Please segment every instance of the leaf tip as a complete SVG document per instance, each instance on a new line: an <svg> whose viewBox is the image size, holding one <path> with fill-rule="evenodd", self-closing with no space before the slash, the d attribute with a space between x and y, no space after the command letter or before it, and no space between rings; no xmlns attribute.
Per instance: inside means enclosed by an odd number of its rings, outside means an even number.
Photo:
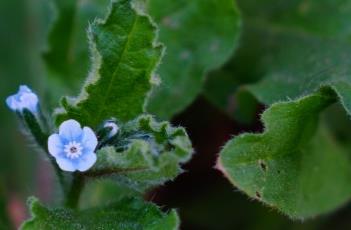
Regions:
<svg viewBox="0 0 351 230"><path fill-rule="evenodd" d="M219 171L223 174L223 176L229 179L230 177L226 171L221 161L220 155L217 159L215 166L213 168Z"/></svg>

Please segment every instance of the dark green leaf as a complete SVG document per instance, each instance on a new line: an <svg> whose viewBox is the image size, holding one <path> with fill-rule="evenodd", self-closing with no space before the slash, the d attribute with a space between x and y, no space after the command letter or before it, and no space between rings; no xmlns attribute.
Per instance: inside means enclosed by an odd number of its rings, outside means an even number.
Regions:
<svg viewBox="0 0 351 230"><path fill-rule="evenodd" d="M240 41L241 47L231 61L224 70L240 83L250 83L247 89L255 95L258 100L266 104L293 99L308 95L316 91L322 86L330 86L334 88L339 96L342 103L347 111L351 112L351 105L349 101L351 89L350 71L351 59L351 47L350 38L351 32L348 21L351 13L351 2L346 0L324 0L290 1L268 0L258 2L251 0L239 0L239 6L244 17L243 34ZM231 97L237 89L235 85L231 90L227 90L227 98ZM208 88L212 87L213 79L208 83ZM213 78L222 78L214 73ZM217 100L213 95L213 101ZM223 107L219 102L217 104Z"/></svg>
<svg viewBox="0 0 351 230"><path fill-rule="evenodd" d="M236 46L236 41L238 37L240 28L240 18L236 7L233 0L194 0L190 1L186 0L149 0L147 5L150 13L160 27L160 40L167 46L167 52L158 71L161 82L160 86L154 90L151 97L147 108L150 113L159 115L161 117L168 118L181 111L192 102L202 89L204 78L208 71L219 67L229 58Z"/></svg>

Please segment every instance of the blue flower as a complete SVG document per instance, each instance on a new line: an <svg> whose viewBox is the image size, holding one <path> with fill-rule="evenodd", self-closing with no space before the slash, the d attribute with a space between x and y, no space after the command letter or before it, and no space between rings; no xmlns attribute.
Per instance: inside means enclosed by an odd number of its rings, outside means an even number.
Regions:
<svg viewBox="0 0 351 230"><path fill-rule="evenodd" d="M53 134L49 137L48 142L48 149L50 154L55 158L57 163L62 170L67 171L73 172L77 170L83 172L88 170L96 163L97 157L94 151L98 143L97 138L95 134L91 128L87 127L81 128L81 125L77 121L73 120L69 120L64 122L60 125L58 134Z"/></svg>
<svg viewBox="0 0 351 230"><path fill-rule="evenodd" d="M17 112L21 112L25 109L27 109L33 113L37 113L39 105L39 101L38 96L34 93L32 91L28 86L22 85L21 85L17 94L9 96L6 100L6 103L8 107L12 110Z"/></svg>

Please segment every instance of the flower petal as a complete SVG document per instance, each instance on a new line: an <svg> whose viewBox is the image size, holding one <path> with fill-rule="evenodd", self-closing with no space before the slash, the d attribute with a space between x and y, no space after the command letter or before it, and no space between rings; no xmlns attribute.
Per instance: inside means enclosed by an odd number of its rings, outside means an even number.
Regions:
<svg viewBox="0 0 351 230"><path fill-rule="evenodd" d="M57 163L62 170L65 171L73 172L77 170L75 166L72 161L69 160L65 158L59 157L57 157L56 160Z"/></svg>
<svg viewBox="0 0 351 230"><path fill-rule="evenodd" d="M26 85L20 85L19 90L19 92L32 93L32 90Z"/></svg>
<svg viewBox="0 0 351 230"><path fill-rule="evenodd" d="M97 137L96 136L92 129L88 127L84 127L83 130L83 135L82 140L83 148L90 152L94 152L95 149L98 143Z"/></svg>
<svg viewBox="0 0 351 230"><path fill-rule="evenodd" d="M18 108L17 102L15 98L15 96L9 96L8 98L7 96L6 103L7 105L11 110L16 111Z"/></svg>
<svg viewBox="0 0 351 230"><path fill-rule="evenodd" d="M36 113L38 110L39 99L38 99L37 95L36 95L32 93L26 93L22 95L21 94L20 100L21 108L20 108L21 110L25 109L25 108L30 110L31 112Z"/></svg>
<svg viewBox="0 0 351 230"><path fill-rule="evenodd" d="M77 121L70 119L72 120L68 120L62 123L59 128L59 135L69 141L77 140L77 139L81 137L82 133L82 130L80 125Z"/></svg>
<svg viewBox="0 0 351 230"><path fill-rule="evenodd" d="M53 134L49 137L48 142L48 150L51 155L55 157L59 155L63 150L63 144L59 135L57 134Z"/></svg>
<svg viewBox="0 0 351 230"><path fill-rule="evenodd" d="M77 165L77 169L82 172L86 171L92 167L95 163L97 159L97 157L95 153L91 153L83 156L82 157Z"/></svg>

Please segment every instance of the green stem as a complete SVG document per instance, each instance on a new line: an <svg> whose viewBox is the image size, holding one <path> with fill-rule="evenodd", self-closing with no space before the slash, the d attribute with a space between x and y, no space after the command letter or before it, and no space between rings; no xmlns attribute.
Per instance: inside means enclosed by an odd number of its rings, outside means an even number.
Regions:
<svg viewBox="0 0 351 230"><path fill-rule="evenodd" d="M27 127L29 129L33 136L36 141L39 145L45 152L51 163L54 168L57 177L62 188L64 193L68 192L67 191L66 187L62 170L59 168L54 158L48 152L47 146L48 134L44 132L41 126L37 120L36 116L32 114L29 110L25 109L22 113L24 114L19 116L23 116L23 120L24 120ZM40 115L42 118L42 123L44 123L47 127L47 123L45 119L44 121L44 116L40 113L39 117Z"/></svg>
<svg viewBox="0 0 351 230"><path fill-rule="evenodd" d="M79 174L80 173L76 173L73 175L73 179L69 190L67 194L66 195L65 201L64 203L66 207L74 209L77 209L78 206L81 193L84 187L85 181L83 175Z"/></svg>
<svg viewBox="0 0 351 230"><path fill-rule="evenodd" d="M56 175L58 179L58 181L64 194L65 194L69 191L67 191L67 187L65 181L64 176L62 171L57 164L55 158L54 158L48 154L47 154L50 160L51 164L53 167Z"/></svg>

